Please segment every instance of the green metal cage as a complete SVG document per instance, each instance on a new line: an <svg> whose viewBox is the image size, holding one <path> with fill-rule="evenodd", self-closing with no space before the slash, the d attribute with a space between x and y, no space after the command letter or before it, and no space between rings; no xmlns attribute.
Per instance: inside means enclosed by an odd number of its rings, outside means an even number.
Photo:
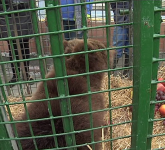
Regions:
<svg viewBox="0 0 165 150"><path fill-rule="evenodd" d="M164 117L160 115L159 111L155 113L155 105L165 103L165 99L156 101L156 91L158 83L163 83L165 80L157 81L159 77L165 78L164 70L163 41L165 35L163 34L163 13L165 9L162 5L162 0L130 0L126 1L120 0L100 0L88 1L82 0L78 3L65 5L61 5L60 0L29 0L29 7L22 9L22 5L11 0L6 5L6 0L2 0L1 3L0 19L4 19L7 36L1 36L0 41L0 91L0 150L10 150L69 149L101 149L105 150L128 149L144 150L157 149L165 149L164 138L165 140L165 130L163 125ZM70 6L81 6L82 27L77 29L64 30L64 25L62 19L61 9ZM115 27L120 27L126 25L129 29L129 45L116 47L113 46L113 31ZM120 10L120 14L129 15L129 23L115 24L112 9L110 3L129 2L129 9L124 9ZM129 48L130 63L128 67L123 65L125 54L119 59L119 65L115 68L111 68L111 51ZM78 45L74 45L72 51L66 53L65 44L71 41L64 41L64 33L73 33L73 32L83 31L83 38L78 40ZM31 33L23 34L23 29L15 23L22 17L21 14L30 14L32 24ZM25 46L20 44L22 39L29 39L30 54L28 58L24 58L21 52L22 46L25 50ZM8 82L11 77L11 64L13 62L17 77L17 82ZM93 9L90 15L90 23L87 22L87 10L86 6L93 4ZM26 62L29 62L31 67L29 71L35 80L31 80L26 74ZM123 70L129 70L129 77L122 76ZM99 63L103 63L102 70L97 70ZM12 61L7 57L10 50L12 54ZM45 17L47 17L47 27L45 24ZM85 72L80 69L81 67L85 67ZM90 39L94 39L95 43L91 43ZM15 44L17 48L18 55L15 50ZM3 29L0 34L4 33ZM20 9L13 9L20 7ZM53 69L53 76L51 73Z"/></svg>

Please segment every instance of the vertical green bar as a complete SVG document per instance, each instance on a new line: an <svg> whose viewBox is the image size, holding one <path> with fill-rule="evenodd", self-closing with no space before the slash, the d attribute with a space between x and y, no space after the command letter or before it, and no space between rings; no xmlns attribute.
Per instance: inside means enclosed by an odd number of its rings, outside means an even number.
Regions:
<svg viewBox="0 0 165 150"><path fill-rule="evenodd" d="M134 85L133 94L133 114L132 119L133 117L132 130L132 134L131 149L138 150L144 150L148 147L147 146L148 122L150 109L151 84L152 65L153 47L153 43L154 21L154 0L134 0L133 23L133 27L134 51L134 57L133 64L134 62L133 75L133 87Z"/></svg>
<svg viewBox="0 0 165 150"><path fill-rule="evenodd" d="M7 141L9 140L3 141L1 141L1 139L5 139L9 138L9 136L6 125L4 124L0 124L0 150L13 150L11 140ZM4 121L3 110L4 106L0 106L0 122L4 122L5 120ZM4 94L6 97L5 91L3 87L0 87L0 93L1 91L4 98ZM0 104L4 104L5 105L3 100L2 99L1 94L0 97ZM0 84L2 84L2 80L0 76Z"/></svg>
<svg viewBox="0 0 165 150"><path fill-rule="evenodd" d="M8 140L4 141L0 141L0 150L13 150L12 145L10 140L6 141ZM9 138L7 130L5 125L3 124L1 124L0 127L0 139L4 139L7 138L5 139ZM3 116L0 108L0 122L3 122Z"/></svg>
<svg viewBox="0 0 165 150"><path fill-rule="evenodd" d="M105 2L105 7L106 21L106 25L110 25L111 24L111 20L110 7L110 2ZM111 28L109 27L108 27L106 29L106 38L107 46L106 44L107 48L110 46ZM108 89L112 88L111 87L111 81L110 76L111 78L110 74L111 76L111 71L108 71ZM107 51L107 55L108 69L110 69L110 54L108 49ZM108 92L109 100L109 108L113 107L112 106L111 97L111 91ZM113 129L111 125L110 128L110 139L111 139L113 138L112 133ZM112 110L109 110L110 120L111 123L112 121ZM112 150L113 148L113 141L110 141L110 149Z"/></svg>
<svg viewBox="0 0 165 150"><path fill-rule="evenodd" d="M154 13L154 34L160 34L160 30L161 18L161 12L159 11ZM156 38L152 41L154 41L153 46L154 46L153 49L154 47L153 55L153 59L158 58L159 58L159 45L160 39L158 38ZM152 75L152 79L154 82L157 81L157 77L158 69L159 62L157 61L153 63ZM151 91L151 101L154 101L155 99L156 94L156 90L157 84L152 84L151 89L152 93ZM153 119L154 117L155 104L152 104L150 108L150 114L149 119ZM153 122L150 122L149 124L148 131L148 135L152 135L153 127ZM156 9L156 7L160 8L162 3L161 2L163 1L159 0L154 0L154 5ZM152 139L150 136L147 140L147 149L151 149L151 143Z"/></svg>
<svg viewBox="0 0 165 150"><path fill-rule="evenodd" d="M70 110L69 99L66 99L65 96L66 96L68 92L67 83L65 79L58 79L57 82L58 93L61 100L60 101L61 111L62 117L71 113ZM59 31L61 30L61 21L59 21L57 20L61 17L60 12L60 8L54 8L50 9L47 9L46 11L48 23L49 30L50 32ZM63 43L61 42L63 38L62 39L62 34L54 34L50 35L50 40L52 51L52 55L62 55L63 53ZM62 62L66 62L65 61L64 57L58 57L55 59L53 59L54 67L55 67L56 77L62 77L66 75L65 63ZM64 117L66 118L63 118L63 122L64 132L66 133L74 131L72 119L68 117ZM75 139L74 135L69 134L65 136L67 147L75 145ZM58 0L54 1L55 0L47 0L45 1L46 7L58 6L59 5L59 1ZM74 148L69 148L72 149Z"/></svg>
<svg viewBox="0 0 165 150"><path fill-rule="evenodd" d="M81 5L81 9L82 23L83 29L85 26L85 28L87 27L86 6L87 5ZM89 30L85 30L83 31L84 47L85 51L88 51L87 41L88 35L87 37L88 31ZM89 73L89 59L88 54L85 54L85 59L86 73ZM88 95L89 109L90 113L92 110L92 95ZM90 82L90 77L89 75L85 76L87 77L87 83L88 91L91 91ZM92 119L93 114L92 113L89 115L90 119L90 128L92 129L93 127L93 117ZM94 142L94 131L95 130L91 130L91 142ZM92 149L95 150L95 145L91 145ZM87 2L84 0L80 0L81 3Z"/></svg>

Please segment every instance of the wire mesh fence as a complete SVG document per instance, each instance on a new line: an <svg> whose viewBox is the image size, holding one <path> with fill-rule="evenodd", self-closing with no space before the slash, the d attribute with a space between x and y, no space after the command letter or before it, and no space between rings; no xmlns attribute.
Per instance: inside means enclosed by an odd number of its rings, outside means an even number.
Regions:
<svg viewBox="0 0 165 150"><path fill-rule="evenodd" d="M91 0L37 0L33 1L21 0L2 0L0 3L0 64L1 68L0 73L0 86L1 90L0 97L0 149L28 150L51 149L72 149L85 150L94 149L98 150L135 149L161 149L165 148L164 139L163 113L162 109L165 97L163 97L165 91L161 83L161 90L158 89L160 84L164 79L157 81L158 78L165 78L164 69L164 6L164 1L158 0L133 1Z"/></svg>

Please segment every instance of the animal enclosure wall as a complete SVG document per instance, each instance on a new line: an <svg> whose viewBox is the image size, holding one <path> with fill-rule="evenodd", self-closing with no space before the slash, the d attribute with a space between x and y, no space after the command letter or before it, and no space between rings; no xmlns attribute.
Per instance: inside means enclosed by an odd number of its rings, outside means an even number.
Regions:
<svg viewBox="0 0 165 150"><path fill-rule="evenodd" d="M164 139L165 130L163 124L164 118L160 111L165 101L164 96L165 88L161 85L161 92L156 88L158 83L164 83L164 79L157 81L158 78L165 78L164 60L164 22L162 22L164 8L161 0L149 0L141 1L137 0L131 1L93 0L82 0L72 3L67 0L57 0L25 1L23 2L11 0L2 0L0 3L0 42L0 64L1 68L0 73L0 87L1 91L0 96L0 149L14 150L21 149L25 150L56 149L100 150L133 149L161 149L165 148ZM119 39L116 33L118 28L127 30L126 36L126 40L120 39L128 44L122 45L114 44L115 39ZM71 23L76 22L75 17L77 8L79 11L82 26L71 28ZM119 16L127 19L122 22L115 22L114 18ZM65 15L71 13L75 15L71 20L67 20ZM76 33L73 39L66 39L67 32L69 35ZM129 57L129 64L124 64L127 54ZM82 36L78 37L78 31L82 31ZM123 32L119 32L119 38L123 36ZM115 53L120 51L120 57ZM119 14L114 15L115 9ZM158 111L154 112L156 107Z"/></svg>

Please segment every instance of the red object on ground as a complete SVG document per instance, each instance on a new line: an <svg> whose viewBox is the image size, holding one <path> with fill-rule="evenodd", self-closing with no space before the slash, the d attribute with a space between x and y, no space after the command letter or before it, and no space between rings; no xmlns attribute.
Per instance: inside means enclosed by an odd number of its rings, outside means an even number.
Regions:
<svg viewBox="0 0 165 150"><path fill-rule="evenodd" d="M157 91L160 91L165 92L165 86L163 84L159 83L157 85Z"/></svg>
<svg viewBox="0 0 165 150"><path fill-rule="evenodd" d="M165 117L165 104L162 104L159 109L159 111L162 117Z"/></svg>
<svg viewBox="0 0 165 150"><path fill-rule="evenodd" d="M164 79L163 78L159 78L158 81L163 81ZM165 87L165 82L160 83L163 84Z"/></svg>

